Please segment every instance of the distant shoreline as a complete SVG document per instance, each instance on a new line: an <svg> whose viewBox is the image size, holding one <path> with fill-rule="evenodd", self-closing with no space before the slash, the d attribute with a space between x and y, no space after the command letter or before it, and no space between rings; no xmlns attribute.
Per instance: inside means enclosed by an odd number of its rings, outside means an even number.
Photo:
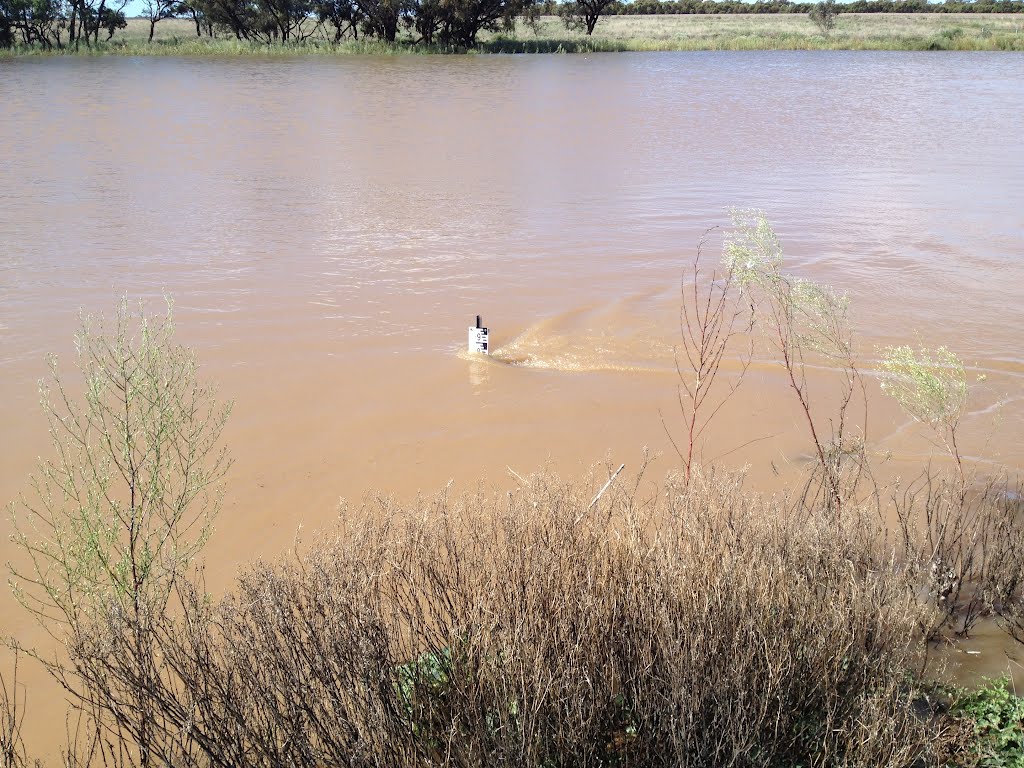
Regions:
<svg viewBox="0 0 1024 768"><path fill-rule="evenodd" d="M825 37L804 14L602 16L592 37L566 30L558 17L542 17L535 31L521 22L512 34L485 34L474 49L450 49L417 45L407 39L392 44L373 39L345 40L336 44L315 35L301 44L259 44L220 34L217 38L197 37L191 20L170 19L157 23L154 42L147 42L149 23L146 19L129 18L127 28L91 47L47 51L37 48L0 50L1 57L42 55L207 56L384 55L474 53L484 54L763 50L1024 51L1024 14L841 14L834 32Z"/></svg>

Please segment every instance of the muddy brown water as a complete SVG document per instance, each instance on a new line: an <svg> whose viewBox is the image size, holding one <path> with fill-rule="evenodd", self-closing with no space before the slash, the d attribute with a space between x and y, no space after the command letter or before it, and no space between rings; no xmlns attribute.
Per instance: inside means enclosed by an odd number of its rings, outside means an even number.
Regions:
<svg viewBox="0 0 1024 768"><path fill-rule="evenodd" d="M330 523L338 500L380 489L402 497L482 480L499 486L546 463L563 474L577 474L603 459L636 467L644 445L661 454L650 472L659 476L678 465L661 420L675 427L673 349L678 337L678 282L705 228L726 224L729 206L763 208L783 239L789 270L849 292L865 370L873 372L879 346L896 343L944 344L964 358L976 379L962 440L983 475L1024 462L1024 141L1024 56L1012 54L760 52L488 57L0 60L0 502L14 498L48 443L35 389L49 351L70 364L77 311L111 311L118 297L174 297L181 338L198 349L203 371L237 405L226 437L237 460L209 556L208 577L221 589L244 562L283 553L297 533ZM752 486L773 490L792 479L809 448L804 427L777 367L762 363L719 417L705 451L730 467L749 465ZM939 452L871 382L869 440L890 474L914 474ZM29 697L28 735L34 744L53 745L62 699L25 668ZM963 647L964 677L1012 671L1021 654L993 632ZM474 314L491 327L495 359L474 361L460 354ZM3 630L31 643L41 636L5 593ZM826 403L835 379L816 369L810 382Z"/></svg>

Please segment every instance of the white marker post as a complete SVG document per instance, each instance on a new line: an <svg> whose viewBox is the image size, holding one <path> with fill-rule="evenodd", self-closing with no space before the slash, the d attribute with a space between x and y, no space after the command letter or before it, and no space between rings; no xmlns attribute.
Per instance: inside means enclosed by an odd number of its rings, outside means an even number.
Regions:
<svg viewBox="0 0 1024 768"><path fill-rule="evenodd" d="M476 353L489 354L489 329L481 326L481 318L478 314L476 317L476 325L468 327L468 353Z"/></svg>

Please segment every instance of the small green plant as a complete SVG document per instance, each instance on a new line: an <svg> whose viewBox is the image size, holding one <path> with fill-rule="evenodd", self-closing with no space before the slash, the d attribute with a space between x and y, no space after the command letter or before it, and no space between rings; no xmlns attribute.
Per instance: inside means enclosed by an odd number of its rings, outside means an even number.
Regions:
<svg viewBox="0 0 1024 768"><path fill-rule="evenodd" d="M418 688L434 696L441 696L448 688L452 663L452 656L450 648L444 648L438 653L426 652L420 655L417 659L397 666L395 670L396 674L398 694L410 717L414 715L414 700Z"/></svg>
<svg viewBox="0 0 1024 768"><path fill-rule="evenodd" d="M213 390L199 381L194 352L176 343L170 301L165 315L151 315L123 299L112 324L86 316L74 341L84 397L76 399L54 356L49 359L51 379L40 384L41 404L49 422L53 456L40 462L37 474L31 479L32 491L8 507L18 554L9 567L14 595L48 633L68 648L67 661L31 651L90 717L111 718L102 727L117 731L123 742L137 744L139 766L153 765L154 716L149 696L161 673L155 655L155 629L166 614L176 588L204 546L221 501L221 482L231 462L219 440L231 407L217 404ZM128 689L119 689L103 668L116 640L125 639L122 654L131 658L139 675Z"/></svg>
<svg viewBox="0 0 1024 768"><path fill-rule="evenodd" d="M763 326L765 336L782 366L803 413L818 461L816 477L808 486L830 509L838 510L844 497L867 469L863 448L866 430L866 420L858 436L852 434L849 416L855 394L863 395L863 381L857 366L846 297L828 286L783 273L783 251L777 235L763 213L756 211L732 210L733 229L724 241L723 266L729 278L739 285L750 306L753 322ZM813 411L807 368L808 360L812 355L839 374L841 391L839 405L826 426L823 419Z"/></svg>
<svg viewBox="0 0 1024 768"><path fill-rule="evenodd" d="M926 472L924 485L927 489L919 531L924 537L918 545L927 565L926 578L928 589L942 614L938 624L925 633L935 638L944 627L951 628L956 634L964 637L989 608L983 593L993 586L987 582L999 568L991 556L997 543L992 528L1000 521L984 492L973 502L968 496L968 479L958 443L958 426L966 408L968 387L963 361L944 346L933 350L900 346L883 349L881 364L883 375L880 388L895 399L907 415L930 429L954 462L956 478L951 484ZM915 525L904 512L897 511L906 536Z"/></svg>
<svg viewBox="0 0 1024 768"><path fill-rule="evenodd" d="M887 348L882 368L889 374L882 387L894 396L907 413L917 420L935 429L940 429L959 420L966 404L967 390L966 375L962 361L945 347L940 347L932 353L922 348L918 353L908 346Z"/></svg>
<svg viewBox="0 0 1024 768"><path fill-rule="evenodd" d="M962 460L957 442L957 429L966 407L968 391L966 372L962 360L944 346L932 351L923 348L917 351L908 346L888 347L883 353L882 366L885 376L882 382L882 389L894 397L909 416L934 430L956 463L962 482L964 478Z"/></svg>
<svg viewBox="0 0 1024 768"><path fill-rule="evenodd" d="M849 301L845 294L838 294L832 287L801 278L793 280L790 296L798 325L799 341L809 349L830 357L847 358L852 355L851 340L848 331L848 319Z"/></svg>
<svg viewBox="0 0 1024 768"><path fill-rule="evenodd" d="M780 278L783 259L782 249L776 233L765 216L757 211L733 210L731 214L733 229L724 242L723 266L742 288L747 289L755 285L766 287Z"/></svg>
<svg viewBox="0 0 1024 768"><path fill-rule="evenodd" d="M953 715L971 720L977 740L976 746L978 761L977 765L983 768L1024 768L1024 699L1017 696L1011 689L1010 681L1005 678L991 681L986 686L974 691L964 692L954 702L952 709Z"/></svg>

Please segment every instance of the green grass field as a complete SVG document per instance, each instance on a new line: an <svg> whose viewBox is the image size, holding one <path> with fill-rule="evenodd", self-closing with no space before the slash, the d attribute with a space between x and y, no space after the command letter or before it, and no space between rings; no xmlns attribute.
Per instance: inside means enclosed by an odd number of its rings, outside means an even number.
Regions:
<svg viewBox="0 0 1024 768"><path fill-rule="evenodd" d="M543 17L536 29L520 23L513 34L491 34L482 36L479 52L496 53L710 50L903 50L1024 51L1024 14L842 14L833 33L825 37L804 14L753 15L612 16L601 18L592 37L567 30L557 17ZM148 20L130 18L127 29L118 32L112 40L84 53L135 55L293 55L297 53L426 53L443 51L412 46L410 39L392 46L376 41L348 41L331 46L324 34L315 33L303 45L271 46L256 45L222 34L217 39L197 38L191 21L179 19L158 22L154 43L147 43Z"/></svg>
<svg viewBox="0 0 1024 768"><path fill-rule="evenodd" d="M536 37L526 28L519 29L514 41L527 45L533 40L566 42L586 50L662 50L889 49L1024 50L1024 16L1011 14L986 17L969 14L846 14L839 17L836 29L826 38L805 14L759 15L612 16L600 20L591 41L581 34L568 33L558 18L545 18Z"/></svg>

